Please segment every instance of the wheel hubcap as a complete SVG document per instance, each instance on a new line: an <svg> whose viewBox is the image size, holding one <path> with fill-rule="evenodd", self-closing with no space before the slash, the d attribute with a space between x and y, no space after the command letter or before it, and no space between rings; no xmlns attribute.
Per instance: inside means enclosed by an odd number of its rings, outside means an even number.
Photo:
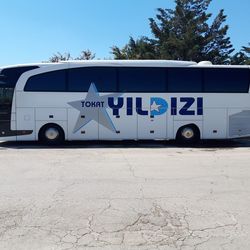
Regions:
<svg viewBox="0 0 250 250"><path fill-rule="evenodd" d="M48 128L45 133L45 136L50 140L55 140L59 135L59 131L55 128Z"/></svg>
<svg viewBox="0 0 250 250"><path fill-rule="evenodd" d="M187 139L191 139L194 135L194 131L190 128L185 128L184 130L183 128L182 135L183 137Z"/></svg>

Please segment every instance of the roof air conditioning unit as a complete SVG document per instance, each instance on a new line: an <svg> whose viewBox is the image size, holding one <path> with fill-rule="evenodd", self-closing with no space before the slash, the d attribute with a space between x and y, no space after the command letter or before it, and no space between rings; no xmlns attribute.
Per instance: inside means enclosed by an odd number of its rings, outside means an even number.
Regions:
<svg viewBox="0 0 250 250"><path fill-rule="evenodd" d="M212 62L208 61L202 61L198 63L198 65L203 66L209 65L213 65Z"/></svg>

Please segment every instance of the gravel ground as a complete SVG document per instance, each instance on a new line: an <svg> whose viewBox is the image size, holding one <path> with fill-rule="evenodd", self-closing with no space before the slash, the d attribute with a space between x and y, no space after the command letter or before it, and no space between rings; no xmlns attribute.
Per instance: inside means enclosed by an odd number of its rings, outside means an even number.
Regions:
<svg viewBox="0 0 250 250"><path fill-rule="evenodd" d="M233 249L250 250L250 140L239 140L237 141L218 141L204 142L194 148L184 148L176 146L173 142L163 143L159 142L86 143L70 143L58 148L43 147L35 143L0 143L0 250L59 250L63 249L104 250L166 250L170 249L191 250L218 250Z"/></svg>

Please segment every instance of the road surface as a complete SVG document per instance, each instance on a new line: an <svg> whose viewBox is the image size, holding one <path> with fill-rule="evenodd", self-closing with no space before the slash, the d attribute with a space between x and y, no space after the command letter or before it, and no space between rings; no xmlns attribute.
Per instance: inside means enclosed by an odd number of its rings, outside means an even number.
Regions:
<svg viewBox="0 0 250 250"><path fill-rule="evenodd" d="M205 142L194 148L181 148L172 143L143 142L111 143L69 143L64 146L56 148L45 147L35 143L0 143L0 250L71 250L172 250L176 249L185 250L235 250L250 250L250 140L224 142L216 141Z"/></svg>

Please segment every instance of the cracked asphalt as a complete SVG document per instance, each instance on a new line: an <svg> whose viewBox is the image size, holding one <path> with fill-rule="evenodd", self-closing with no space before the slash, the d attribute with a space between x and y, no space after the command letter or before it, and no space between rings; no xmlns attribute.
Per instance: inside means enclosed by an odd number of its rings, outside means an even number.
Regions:
<svg viewBox="0 0 250 250"><path fill-rule="evenodd" d="M19 250L125 250L220 250L250 250L250 140L238 140L236 141L220 141L204 142L194 148L184 148L176 146L173 142L163 143L159 142L83 143L70 143L58 148L45 147L35 143L0 143L0 250Z"/></svg>

